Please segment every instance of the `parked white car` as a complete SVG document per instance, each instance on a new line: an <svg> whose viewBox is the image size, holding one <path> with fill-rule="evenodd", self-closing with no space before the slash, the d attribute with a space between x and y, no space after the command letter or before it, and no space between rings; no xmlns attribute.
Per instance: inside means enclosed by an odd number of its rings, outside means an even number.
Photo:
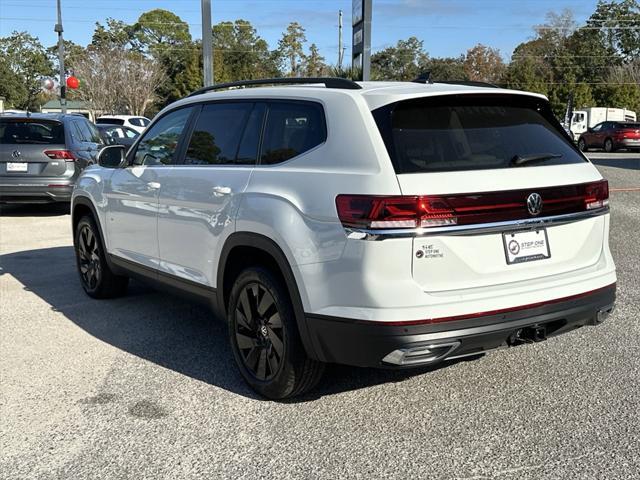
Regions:
<svg viewBox="0 0 640 480"><path fill-rule="evenodd" d="M96 124L104 124L119 125L126 126L135 130L139 133L145 132L144 131L151 121L148 118L140 116L116 115L107 115L99 117L96 121Z"/></svg>
<svg viewBox="0 0 640 480"><path fill-rule="evenodd" d="M141 278L162 287L206 300L228 323L230 343L241 375L260 394L277 399L301 394L317 384L327 361L367 367L409 368L482 353L498 348L539 341L583 326L600 324L612 310L615 298L616 273L608 242L609 222L608 183L566 137L544 96L525 92L451 84L353 82L342 79L281 79L262 82L313 84L225 90L205 89L164 109L126 154L122 147L110 146L101 151L100 164L84 171L73 195L72 217L77 263L83 288L91 297L102 298L124 294L129 276ZM262 83L254 81L220 85L214 88Z"/></svg>

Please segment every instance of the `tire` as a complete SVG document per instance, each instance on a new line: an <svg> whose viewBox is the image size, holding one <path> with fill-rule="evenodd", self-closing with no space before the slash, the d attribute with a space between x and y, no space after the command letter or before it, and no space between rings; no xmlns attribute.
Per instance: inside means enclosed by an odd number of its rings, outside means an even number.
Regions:
<svg viewBox="0 0 640 480"><path fill-rule="evenodd" d="M259 267L251 267L239 274L235 281L230 294L227 317L229 329L229 338L236 363L242 376L252 389L261 395L271 399L278 400L301 395L315 386L323 374L325 364L308 358L301 341L292 304L286 289L280 280L269 271Z"/></svg>
<svg viewBox="0 0 640 480"><path fill-rule="evenodd" d="M99 299L112 298L125 294L129 280L127 276L114 275L106 261L104 248L102 244L99 231L92 217L85 216L80 219L77 225L74 237L74 245L77 267L82 287L90 297Z"/></svg>
<svg viewBox="0 0 640 480"><path fill-rule="evenodd" d="M585 152L588 151L588 148L584 139L585 138L580 138L578 141L578 148L581 152Z"/></svg>
<svg viewBox="0 0 640 480"><path fill-rule="evenodd" d="M613 142L611 139L607 138L604 143L604 151L608 153L611 153L615 151L614 144L613 146Z"/></svg>

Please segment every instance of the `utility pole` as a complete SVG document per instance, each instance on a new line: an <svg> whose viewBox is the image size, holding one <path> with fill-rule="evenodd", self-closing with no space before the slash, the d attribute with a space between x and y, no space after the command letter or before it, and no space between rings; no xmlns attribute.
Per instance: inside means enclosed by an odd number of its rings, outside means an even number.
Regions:
<svg viewBox="0 0 640 480"><path fill-rule="evenodd" d="M343 47L343 14L342 10L339 10L339 31L338 54L338 67L341 71L342 67L344 50Z"/></svg>
<svg viewBox="0 0 640 480"><path fill-rule="evenodd" d="M58 33L58 48L60 84L60 99L61 109L63 114L67 114L66 95L66 74L64 64L64 51L63 32L61 8L61 0L57 0L57 23L54 28L54 32Z"/></svg>
<svg viewBox="0 0 640 480"><path fill-rule="evenodd" d="M202 37L203 59L204 81L204 87L212 86L214 84L213 69L213 57L212 34L211 5L211 0L201 0L202 14Z"/></svg>

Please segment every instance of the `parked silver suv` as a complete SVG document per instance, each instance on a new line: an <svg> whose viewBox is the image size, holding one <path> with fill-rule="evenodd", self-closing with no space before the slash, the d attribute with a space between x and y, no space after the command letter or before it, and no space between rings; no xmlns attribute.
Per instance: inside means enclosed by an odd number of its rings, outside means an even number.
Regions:
<svg viewBox="0 0 640 480"><path fill-rule="evenodd" d="M82 170L87 166L96 163L98 154L103 145L102 139L94 125L82 115L42 114L13 115L0 115L0 203L34 203L69 202L76 179Z"/></svg>

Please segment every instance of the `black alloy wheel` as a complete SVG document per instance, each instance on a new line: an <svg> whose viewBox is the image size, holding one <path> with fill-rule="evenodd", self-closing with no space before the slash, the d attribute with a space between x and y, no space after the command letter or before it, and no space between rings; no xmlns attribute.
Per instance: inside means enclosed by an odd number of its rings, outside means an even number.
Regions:
<svg viewBox="0 0 640 480"><path fill-rule="evenodd" d="M267 381L273 379L277 374L282 364L284 353L285 332L279 312L273 297L263 285L254 282L246 285L240 293L238 303L235 310L235 333L236 343L244 365L251 374L259 381Z"/></svg>
<svg viewBox="0 0 640 480"><path fill-rule="evenodd" d="M82 286L86 293L93 298L110 298L119 296L125 293L128 285L128 277L114 274L105 259L105 254L99 231L90 215L80 219L76 227L74 242L78 272Z"/></svg>
<svg viewBox="0 0 640 480"><path fill-rule="evenodd" d="M242 376L249 386L258 393L268 398L279 400L300 395L314 387L320 379L324 370L324 363L309 358L301 340L294 306L289 291L283 278L279 274L261 266L254 266L244 270L235 278L227 304L228 334L235 361Z"/></svg>
<svg viewBox="0 0 640 480"><path fill-rule="evenodd" d="M83 224L79 230L77 250L78 254L78 265L83 286L90 291L95 291L99 284L102 278L102 268L98 241L95 235L89 225Z"/></svg>

